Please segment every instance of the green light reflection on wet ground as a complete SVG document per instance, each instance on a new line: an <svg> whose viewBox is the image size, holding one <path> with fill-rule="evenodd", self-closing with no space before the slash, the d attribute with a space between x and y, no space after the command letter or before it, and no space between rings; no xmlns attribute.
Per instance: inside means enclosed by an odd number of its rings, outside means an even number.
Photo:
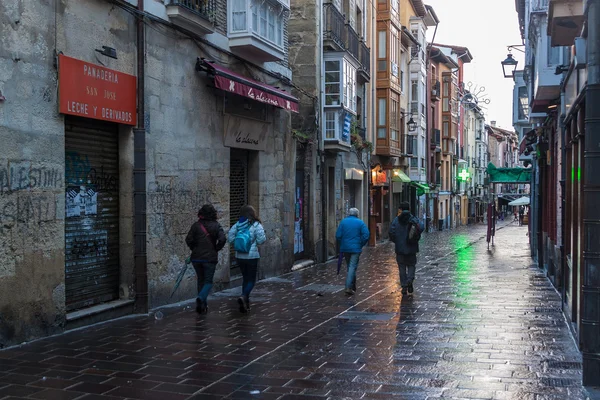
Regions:
<svg viewBox="0 0 600 400"><path fill-rule="evenodd" d="M469 245L468 235L458 234L451 238L451 242L452 247L456 252L456 276L455 274L456 292L457 296L461 302L461 305L468 305L473 295L472 270L474 266L474 247Z"/></svg>

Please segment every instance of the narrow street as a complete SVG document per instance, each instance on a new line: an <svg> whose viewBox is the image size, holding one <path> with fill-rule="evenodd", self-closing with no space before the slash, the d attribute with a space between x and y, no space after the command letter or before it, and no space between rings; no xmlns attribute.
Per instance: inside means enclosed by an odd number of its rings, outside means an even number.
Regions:
<svg viewBox="0 0 600 400"><path fill-rule="evenodd" d="M505 223L497 233L494 247L488 252L484 225L428 234L422 240L414 296L401 297L392 245L388 243L365 251L359 265L356 296L346 297L343 292L344 274L336 275L336 264L310 268L260 282L253 293L251 313L239 314L236 303L239 288L213 294L209 299L209 315L197 316L191 302L144 316L131 317L42 340L0 352L0 399L80 399L91 400L132 399L418 399L454 398L469 399L586 399L581 383L581 357L561 313L559 295L530 259L525 228Z"/></svg>

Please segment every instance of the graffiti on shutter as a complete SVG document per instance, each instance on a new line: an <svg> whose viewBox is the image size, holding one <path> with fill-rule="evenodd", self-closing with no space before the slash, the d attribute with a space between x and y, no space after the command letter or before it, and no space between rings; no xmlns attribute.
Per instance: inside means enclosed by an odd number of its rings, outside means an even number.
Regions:
<svg viewBox="0 0 600 400"><path fill-rule="evenodd" d="M65 123L65 182L66 186L65 201L65 262L66 308L70 311L119 298L119 202L118 179L118 126L114 124L68 117Z"/></svg>

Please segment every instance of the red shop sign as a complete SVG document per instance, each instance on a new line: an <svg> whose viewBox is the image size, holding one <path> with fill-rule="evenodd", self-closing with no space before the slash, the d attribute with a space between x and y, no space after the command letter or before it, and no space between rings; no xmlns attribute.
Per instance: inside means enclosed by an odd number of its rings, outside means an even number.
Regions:
<svg viewBox="0 0 600 400"><path fill-rule="evenodd" d="M59 58L59 113L67 114L131 125L136 125L136 77L131 75L65 56L61 54Z"/></svg>

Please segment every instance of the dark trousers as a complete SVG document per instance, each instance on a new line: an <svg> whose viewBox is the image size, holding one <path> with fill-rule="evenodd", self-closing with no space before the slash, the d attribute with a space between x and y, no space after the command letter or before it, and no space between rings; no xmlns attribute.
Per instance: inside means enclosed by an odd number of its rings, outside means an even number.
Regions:
<svg viewBox="0 0 600 400"><path fill-rule="evenodd" d="M416 265L417 261L416 254L402 255L404 254L396 254L396 258L398 266L399 272L400 277L401 287L404 288L408 287L412 283L415 278Z"/></svg>
<svg viewBox="0 0 600 400"><path fill-rule="evenodd" d="M198 298L206 303L207 298L213 285L213 280L217 264L213 263L199 263L193 262L193 266L197 276L197 284Z"/></svg>
<svg viewBox="0 0 600 400"><path fill-rule="evenodd" d="M246 300L248 299L250 294L254 287L256 283L257 278L258 266L259 259L244 259L236 258L237 262L240 267L242 274L243 279L242 284L242 294Z"/></svg>

